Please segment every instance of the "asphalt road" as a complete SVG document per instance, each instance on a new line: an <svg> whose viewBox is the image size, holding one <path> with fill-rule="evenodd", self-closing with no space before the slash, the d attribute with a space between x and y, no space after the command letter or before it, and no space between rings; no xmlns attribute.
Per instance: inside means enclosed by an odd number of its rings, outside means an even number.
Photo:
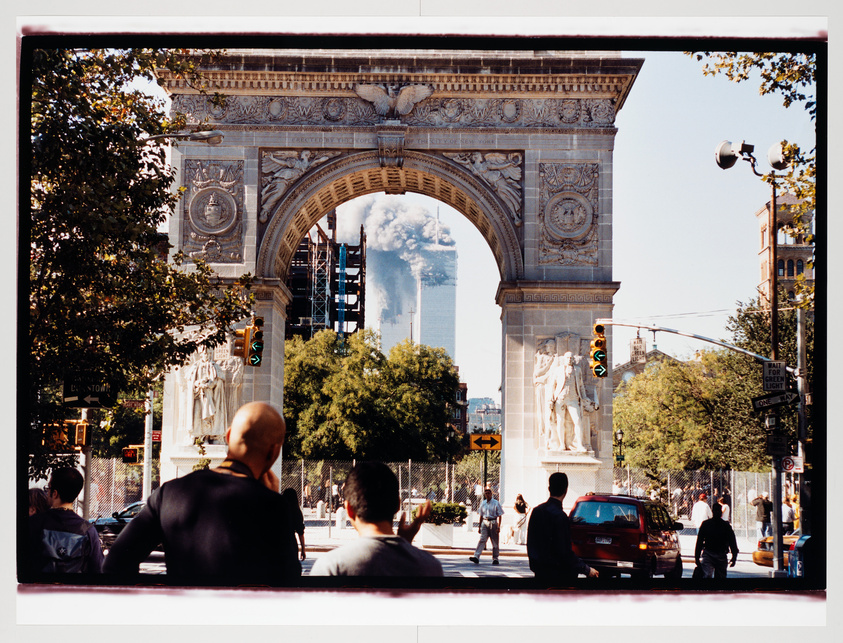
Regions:
<svg viewBox="0 0 843 643"><path fill-rule="evenodd" d="M530 570L526 556L500 556L500 565L494 566L491 562L491 556L486 552L481 558L480 564L471 563L466 554L435 554L442 564L445 577L478 578L532 578L533 574ZM770 569L756 565L746 556L741 555L734 568L728 568L727 578L743 578L748 579L769 578ZM141 567L141 573L162 574L166 572L163 553L154 551ZM316 560L324 552L318 551L309 551L306 560L302 562L303 575L307 575ZM693 570L693 560L684 558L683 578L690 578ZM622 584L628 577L622 576L616 581Z"/></svg>

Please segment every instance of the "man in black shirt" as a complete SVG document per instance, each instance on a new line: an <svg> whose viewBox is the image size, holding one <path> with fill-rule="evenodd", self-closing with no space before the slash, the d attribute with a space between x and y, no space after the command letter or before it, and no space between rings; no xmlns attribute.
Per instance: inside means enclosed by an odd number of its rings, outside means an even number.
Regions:
<svg viewBox="0 0 843 643"><path fill-rule="evenodd" d="M285 422L279 413L267 404L254 401L240 408L226 433L228 452L226 459L217 469L197 471L164 484L152 494L143 510L129 522L110 550L103 569L104 573L124 576L136 574L140 564L159 543L163 544L168 578L177 583L195 583L232 586L246 584L284 585L301 576L301 571L290 513L279 491L279 479L269 470L279 455L285 436Z"/></svg>
<svg viewBox="0 0 843 643"><path fill-rule="evenodd" d="M580 574L594 578L599 576L598 571L590 567L573 554L571 543L570 522L562 507L562 502L567 494L568 480L566 473L556 472L549 477L549 499L533 509L528 526L527 547L530 569L534 572L536 579L545 583L567 583L574 580Z"/></svg>
<svg viewBox="0 0 843 643"><path fill-rule="evenodd" d="M734 532L730 524L722 519L722 508L716 502L712 508L713 517L702 522L698 532L695 550L695 563L702 568L704 577L722 579L727 577L727 556L728 550L732 552L730 567L735 566L738 553L738 549Z"/></svg>

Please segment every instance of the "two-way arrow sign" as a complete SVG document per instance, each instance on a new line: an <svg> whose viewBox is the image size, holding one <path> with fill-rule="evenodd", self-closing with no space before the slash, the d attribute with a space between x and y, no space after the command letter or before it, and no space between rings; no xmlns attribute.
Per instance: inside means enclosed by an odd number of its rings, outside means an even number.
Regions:
<svg viewBox="0 0 843 643"><path fill-rule="evenodd" d="M501 450L502 441L498 436L478 434L480 435L472 435L470 439L470 448L473 450Z"/></svg>
<svg viewBox="0 0 843 643"><path fill-rule="evenodd" d="M755 398L752 398L753 411L758 411L792 404L799 399L798 393L789 390L782 393L775 393Z"/></svg>

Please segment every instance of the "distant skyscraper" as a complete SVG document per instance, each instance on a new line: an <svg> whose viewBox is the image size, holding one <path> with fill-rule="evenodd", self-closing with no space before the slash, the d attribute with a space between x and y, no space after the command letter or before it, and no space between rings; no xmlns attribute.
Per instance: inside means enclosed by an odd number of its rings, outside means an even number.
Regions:
<svg viewBox="0 0 843 643"><path fill-rule="evenodd" d="M379 322L382 352L387 353L396 344L412 336L413 341L434 347L444 348L453 360L455 356L456 336L456 305L457 251L455 246L432 243L420 247L416 254L417 260L412 265L405 263L402 269L409 274L402 276L394 272L391 276L393 281L404 281L411 273L415 286L415 297L407 297L400 300L399 308L390 317L382 316Z"/></svg>
<svg viewBox="0 0 843 643"><path fill-rule="evenodd" d="M453 360L455 356L456 330L455 331L456 308L457 250L452 246L431 246L423 249L422 254L426 261L426 268L419 279L418 300L418 339L419 343L435 347L444 347Z"/></svg>

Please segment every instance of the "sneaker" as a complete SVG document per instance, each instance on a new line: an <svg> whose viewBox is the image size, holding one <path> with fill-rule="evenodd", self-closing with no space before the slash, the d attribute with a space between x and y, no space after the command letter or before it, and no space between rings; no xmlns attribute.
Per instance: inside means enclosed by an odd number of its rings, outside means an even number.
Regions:
<svg viewBox="0 0 843 643"><path fill-rule="evenodd" d="M473 556L468 559L475 564L479 564L479 559Z"/></svg>
<svg viewBox="0 0 843 643"><path fill-rule="evenodd" d="M494 559L492 563L494 565L499 565L499 560L495 559Z"/></svg>

